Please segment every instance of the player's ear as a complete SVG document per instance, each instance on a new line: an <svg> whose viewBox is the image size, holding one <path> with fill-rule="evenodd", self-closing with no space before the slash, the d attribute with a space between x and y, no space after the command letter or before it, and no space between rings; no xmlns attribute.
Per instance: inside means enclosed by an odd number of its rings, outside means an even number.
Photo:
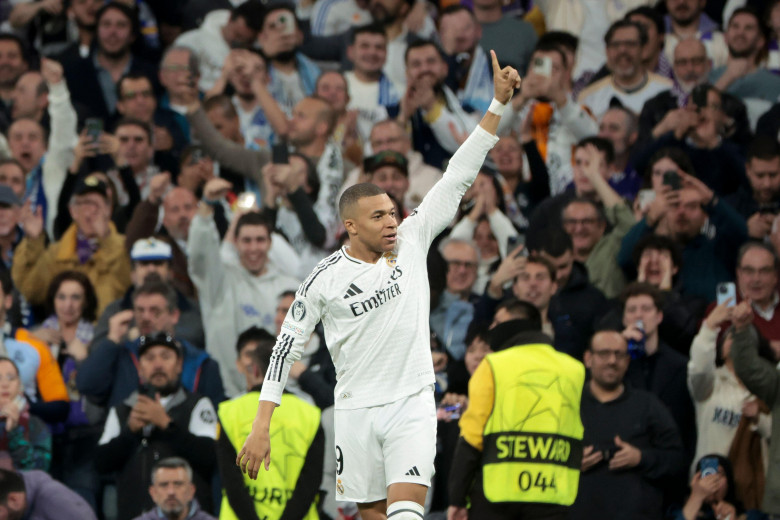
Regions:
<svg viewBox="0 0 780 520"><path fill-rule="evenodd" d="M353 235L357 234L357 230L356 223L355 219L351 218L346 218L343 222L346 230L350 236Z"/></svg>

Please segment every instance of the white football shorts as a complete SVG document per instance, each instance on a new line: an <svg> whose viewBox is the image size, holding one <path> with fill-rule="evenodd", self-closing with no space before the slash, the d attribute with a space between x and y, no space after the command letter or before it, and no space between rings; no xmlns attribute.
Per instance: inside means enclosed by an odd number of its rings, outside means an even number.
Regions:
<svg viewBox="0 0 780 520"><path fill-rule="evenodd" d="M434 473L434 460L436 453L436 434L437 422L433 385L424 388L417 393L388 404L367 408L334 410L337 472L335 500L362 503L368 503L386 499L388 486L395 483L406 482L430 486Z"/></svg>

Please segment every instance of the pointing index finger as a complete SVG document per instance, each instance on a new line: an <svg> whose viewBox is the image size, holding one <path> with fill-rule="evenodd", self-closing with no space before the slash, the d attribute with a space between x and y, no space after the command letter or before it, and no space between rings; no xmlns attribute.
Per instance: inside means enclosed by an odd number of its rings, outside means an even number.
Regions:
<svg viewBox="0 0 780 520"><path fill-rule="evenodd" d="M494 75L500 72L501 70L495 51L491 49L490 51L492 62L492 64Z"/></svg>

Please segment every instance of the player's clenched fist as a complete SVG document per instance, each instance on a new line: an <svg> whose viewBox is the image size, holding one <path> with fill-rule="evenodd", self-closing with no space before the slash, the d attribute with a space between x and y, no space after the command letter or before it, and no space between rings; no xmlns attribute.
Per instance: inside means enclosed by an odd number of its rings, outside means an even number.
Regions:
<svg viewBox="0 0 780 520"><path fill-rule="evenodd" d="M496 100L504 104L508 103L512 96L514 90L520 87L521 79L517 70L509 66L501 68L498 62L495 52L491 49L492 66L493 70L494 92L494 96Z"/></svg>
<svg viewBox="0 0 780 520"><path fill-rule="evenodd" d="M241 469L245 473L252 479L256 480L261 464L264 464L266 470L270 469L270 438L268 429L258 428L253 427L236 459L236 463Z"/></svg>

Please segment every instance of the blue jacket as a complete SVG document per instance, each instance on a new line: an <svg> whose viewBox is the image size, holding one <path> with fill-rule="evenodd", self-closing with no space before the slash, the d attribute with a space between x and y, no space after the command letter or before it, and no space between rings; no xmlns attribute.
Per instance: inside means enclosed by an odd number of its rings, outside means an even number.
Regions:
<svg viewBox="0 0 780 520"><path fill-rule="evenodd" d="M140 380L136 366L138 349L138 340L120 345L106 338L98 342L78 369L76 381L78 391L96 404L110 406L117 406L140 386ZM196 348L187 342L180 340L184 348L184 359L181 377L182 385L189 391L208 397L215 407L226 398L217 363L205 351Z"/></svg>

